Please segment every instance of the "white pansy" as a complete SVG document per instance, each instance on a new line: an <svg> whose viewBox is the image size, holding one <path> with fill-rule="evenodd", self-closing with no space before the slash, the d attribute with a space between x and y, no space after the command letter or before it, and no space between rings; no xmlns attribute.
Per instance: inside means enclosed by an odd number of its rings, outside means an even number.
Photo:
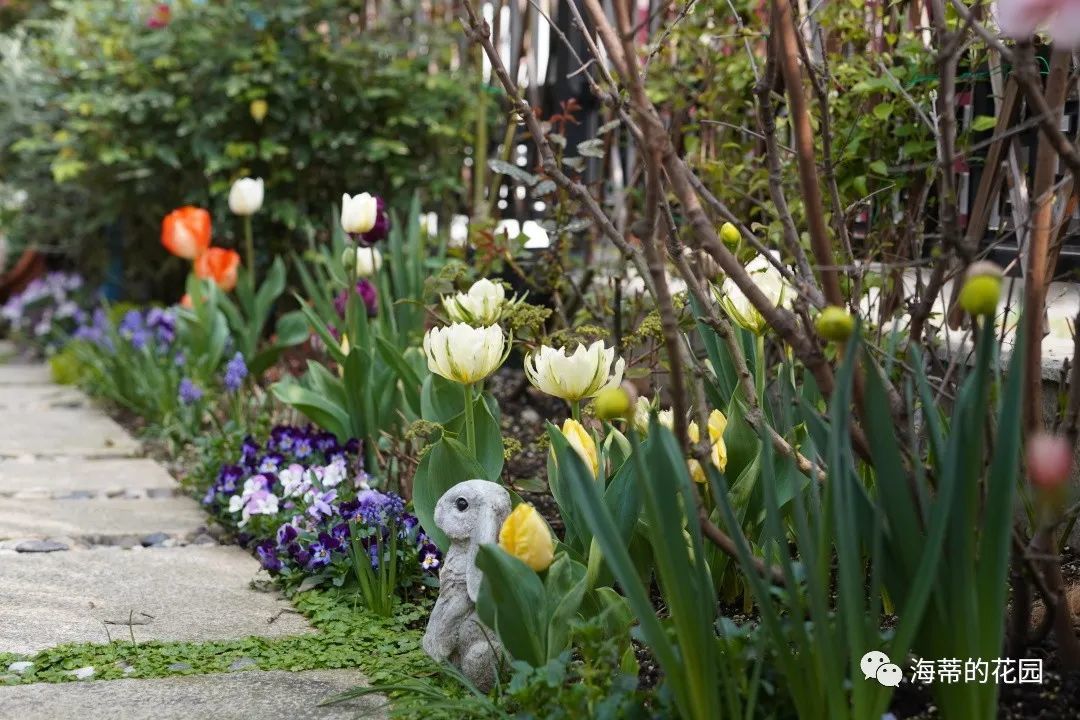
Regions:
<svg viewBox="0 0 1080 720"><path fill-rule="evenodd" d="M595 396L604 389L620 386L626 361L621 358L616 361L614 348L605 348L603 341L596 341L587 348L581 343L572 354L567 355L565 348L556 349L549 346L542 346L539 351L528 356L524 364L525 373L531 383L545 393L573 402Z"/></svg>
<svg viewBox="0 0 1080 720"><path fill-rule="evenodd" d="M262 178L253 179L248 176L235 181L230 189L228 200L230 210L235 214L241 216L251 216L261 208L264 198L264 182Z"/></svg>
<svg viewBox="0 0 1080 720"><path fill-rule="evenodd" d="M442 303L445 311L452 321L477 326L493 325L499 321L506 303L505 290L501 284L484 278L475 282L466 293L458 293L452 296L442 296Z"/></svg>
<svg viewBox="0 0 1080 720"><path fill-rule="evenodd" d="M767 326L765 318L729 276L716 293L719 303L732 322L758 335L763 334ZM772 305L788 307L794 299L794 293L776 267L765 256L759 255L744 268L759 289Z"/></svg>
<svg viewBox="0 0 1080 720"><path fill-rule="evenodd" d="M341 226L346 233L359 234L369 232L374 227L377 217L377 199L367 192L351 197L347 194L343 194L341 212Z"/></svg>
<svg viewBox="0 0 1080 720"><path fill-rule="evenodd" d="M464 323L455 323L447 327L430 329L425 335L423 345L430 371L447 379L464 384L472 384L484 379L499 368L505 358L505 336L497 325L476 328Z"/></svg>

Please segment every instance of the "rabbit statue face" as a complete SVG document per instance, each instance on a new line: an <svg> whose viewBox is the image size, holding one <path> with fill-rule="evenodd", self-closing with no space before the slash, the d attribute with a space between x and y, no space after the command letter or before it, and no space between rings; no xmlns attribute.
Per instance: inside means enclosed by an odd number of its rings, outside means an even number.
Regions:
<svg viewBox="0 0 1080 720"><path fill-rule="evenodd" d="M456 484L442 496L437 503L434 515L436 525L454 542L472 541L476 544L496 542L499 529L510 512L510 499L506 490L498 484L484 480L469 480Z"/></svg>
<svg viewBox="0 0 1080 720"><path fill-rule="evenodd" d="M435 523L450 539L453 545L451 553L459 546L466 554L466 581L469 597L475 602L482 574L475 566L476 553L481 544L497 542L499 530L510 512L511 504L508 492L498 483L477 479L459 483L448 490L437 502L434 515Z"/></svg>

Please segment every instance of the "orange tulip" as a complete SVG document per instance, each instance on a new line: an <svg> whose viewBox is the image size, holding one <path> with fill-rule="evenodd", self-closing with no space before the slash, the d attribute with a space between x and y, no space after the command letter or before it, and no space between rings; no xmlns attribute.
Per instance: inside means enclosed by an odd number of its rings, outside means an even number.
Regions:
<svg viewBox="0 0 1080 720"><path fill-rule="evenodd" d="M162 225L162 243L169 253L192 261L208 249L211 239L211 216L206 210L191 206L184 206L173 211L164 218Z"/></svg>
<svg viewBox="0 0 1080 720"><path fill-rule="evenodd" d="M240 255L235 250L212 247L204 252L195 259L194 270L198 277L213 280L222 291L229 292L237 285Z"/></svg>
<svg viewBox="0 0 1080 720"><path fill-rule="evenodd" d="M193 302L191 296L186 292L180 299L179 303L183 308L190 309L193 307Z"/></svg>

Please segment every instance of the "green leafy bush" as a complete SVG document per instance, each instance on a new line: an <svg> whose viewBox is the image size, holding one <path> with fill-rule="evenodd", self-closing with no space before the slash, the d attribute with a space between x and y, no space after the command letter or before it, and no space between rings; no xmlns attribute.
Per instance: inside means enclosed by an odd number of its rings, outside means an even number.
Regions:
<svg viewBox="0 0 1080 720"><path fill-rule="evenodd" d="M414 27L406 9L389 12L378 27L363 29L351 4L332 0L228 3L175 2L163 28L150 23L154 5L102 0L73 2L57 0L50 18L19 24L0 40L0 177L28 193L22 211L12 216L6 228L16 248L31 243L64 248L99 268L123 251L136 296L180 294L182 264L154 251L162 215L185 202L209 208L222 219L230 181L241 175L263 176L271 203L256 219L256 234L277 254L314 231L341 193L373 188L395 205L421 187L429 199L452 202L460 190L459 163L467 137L470 83L453 71L430 72L430 65L448 56L450 36L437 26ZM236 247L241 225L217 223L215 244Z"/></svg>

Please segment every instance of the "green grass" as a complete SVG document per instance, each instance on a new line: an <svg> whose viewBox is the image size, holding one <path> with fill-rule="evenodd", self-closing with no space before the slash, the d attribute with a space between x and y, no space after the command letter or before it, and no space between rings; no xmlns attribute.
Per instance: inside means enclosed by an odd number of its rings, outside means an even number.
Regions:
<svg viewBox="0 0 1080 720"><path fill-rule="evenodd" d="M253 659L258 669L298 671L316 669L359 668L372 683L397 683L408 678L430 677L433 682L443 684L437 667L421 649L422 625L428 614L428 607L409 604L399 606L391 618L380 617L352 605L352 599L339 592L315 590L299 594L293 598L294 604L320 632L314 634L269 638L251 637L237 640L196 643L155 641L133 643L126 638L98 644L65 644L28 656L0 652L0 678L12 662L28 659L34 666L24 674L0 680L0 684L75 681L72 670L89 666L95 669L93 679L150 678L227 672L235 661L245 658ZM191 669L169 669L182 663ZM454 688L446 685L448 694L455 694Z"/></svg>

